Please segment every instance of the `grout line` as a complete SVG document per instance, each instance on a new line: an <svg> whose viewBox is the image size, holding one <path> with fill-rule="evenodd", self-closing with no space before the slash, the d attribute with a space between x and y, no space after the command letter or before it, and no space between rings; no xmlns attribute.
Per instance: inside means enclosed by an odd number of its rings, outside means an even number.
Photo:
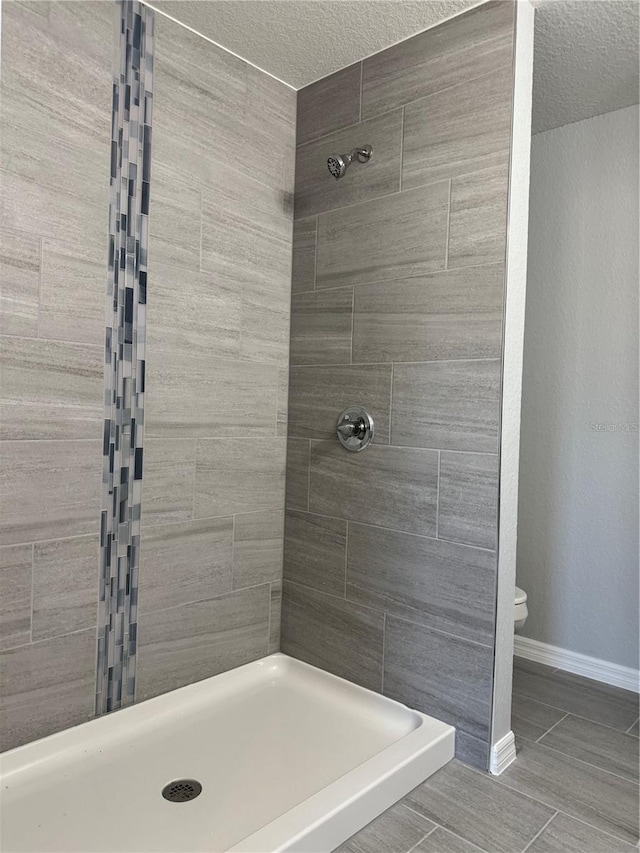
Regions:
<svg viewBox="0 0 640 853"><path fill-rule="evenodd" d="M34 601L34 592L35 570L35 543L31 543L31 588L30 611L30 623L29 642L33 644L33 623Z"/></svg>
<svg viewBox="0 0 640 853"><path fill-rule="evenodd" d="M311 469L311 453L312 445L311 440L308 440L308 451L307 474L307 511L309 511L310 503L310 491Z"/></svg>
<svg viewBox="0 0 640 853"><path fill-rule="evenodd" d="M549 825L555 818L559 814L557 809L552 816L544 825L525 846L522 851L522 853L526 853L526 852L546 829Z"/></svg>
<svg viewBox="0 0 640 853"><path fill-rule="evenodd" d="M632 729L640 722L640 718L634 722L626 731L625 734L630 734Z"/></svg>
<svg viewBox="0 0 640 853"><path fill-rule="evenodd" d="M634 845L633 842L626 841L608 831L589 823L584 819L568 813L562 809L558 809L558 813L563 816L567 817L580 823L615 840L619 843L621 843L628 845L633 849Z"/></svg>
<svg viewBox="0 0 640 853"><path fill-rule="evenodd" d="M393 412L393 393L395 377L395 364L393 361L391 364L390 389L389 418L388 425L388 434L389 446L393 446L392 443L392 434Z"/></svg>
<svg viewBox="0 0 640 853"><path fill-rule="evenodd" d="M439 364L459 363L494 362L499 362L501 358L497 357L469 358L464 357L460 358L436 359L418 361L377 361L371 362L359 361L352 365L344 362L314 363L293 364L292 367L297 370L302 369L323 369L331 367L343 368L352 366L355 367L388 366L389 364L406 365ZM268 363L263 363L255 362L256 365L267 366ZM346 288L335 288L331 290L344 289ZM462 451L465 452L477 452L475 451Z"/></svg>
<svg viewBox="0 0 640 853"><path fill-rule="evenodd" d="M317 213L314 217L315 222L314 243L314 264L313 287L313 292L317 291L317 267L318 245L318 234L319 216Z"/></svg>
<svg viewBox="0 0 640 853"><path fill-rule="evenodd" d="M402 109L402 113L400 125L400 163L399 186L400 193L403 189L403 178L404 156L404 144L405 122L405 107L403 104Z"/></svg>
<svg viewBox="0 0 640 853"><path fill-rule="evenodd" d="M439 828L439 824L434 824L425 835L420 838L406 853L413 853L425 840L430 835L437 829ZM415 814L419 814L412 809L409 809ZM406 808L410 808L406 804L402 803ZM425 821L429 820L420 815Z"/></svg>
<svg viewBox="0 0 640 853"><path fill-rule="evenodd" d="M445 270L449 269L449 245L450 231L451 209L452 187L452 179L449 179L449 193L448 198L447 221L447 225L445 245L445 251L444 266Z"/></svg>
<svg viewBox="0 0 640 853"><path fill-rule="evenodd" d="M436 507L436 526L435 539L439 539L439 504L440 494L441 472L441 455L442 451L438 449L437 482Z"/></svg>
<svg viewBox="0 0 640 853"><path fill-rule="evenodd" d="M538 743L558 725L571 715L567 712L562 718L555 723L546 731L538 738L537 738L535 742Z"/></svg>
<svg viewBox="0 0 640 853"><path fill-rule="evenodd" d="M203 234L203 223L204 193L204 189L202 186L200 189L200 202L199 217L200 221L199 238L199 272L203 273L202 262Z"/></svg>
<svg viewBox="0 0 640 853"><path fill-rule="evenodd" d="M38 287L36 312L36 335L37 339L40 339L40 333L41 317L43 306L43 298L42 287L44 260L44 240L41 235L38 238L39 256Z"/></svg>
<svg viewBox="0 0 640 853"><path fill-rule="evenodd" d="M235 555L236 533L236 518L235 513L232 517L232 537L231 560L231 575L232 589L236 588L235 587Z"/></svg>
<svg viewBox="0 0 640 853"><path fill-rule="evenodd" d="M529 743L534 743L545 750L551 752L560 757L580 764L626 782L637 787L637 782L627 776L623 776L610 770L605 769L597 765L590 762L541 743L529 741Z"/></svg>
<svg viewBox="0 0 640 853"><path fill-rule="evenodd" d="M351 317L351 331L350 344L351 342L350 351L350 364L353 364L353 349L354 333L355 311L355 286L351 286L352 288L352 294Z"/></svg>
<svg viewBox="0 0 640 853"><path fill-rule="evenodd" d="M347 520L346 524L345 543L345 554L344 567L345 571L344 580L344 597L347 601L347 586L348 564L348 558L349 536L349 523Z"/></svg>
<svg viewBox="0 0 640 853"><path fill-rule="evenodd" d="M383 626L382 647L381 670L381 694L384 695L384 682L385 664L386 642L387 616L387 612L383 612Z"/></svg>
<svg viewBox="0 0 640 853"><path fill-rule="evenodd" d="M359 117L358 121L362 123L362 111L363 89L363 78L364 62L362 59L360 62L360 78L359 101Z"/></svg>
<svg viewBox="0 0 640 853"><path fill-rule="evenodd" d="M40 646L51 641L80 634L87 633L89 630L95 632L97 627L95 623L89 624L82 628L60 634L56 634L33 641L33 640L13 646L7 647L0 650L3 653L16 650L30 648L34 646Z"/></svg>

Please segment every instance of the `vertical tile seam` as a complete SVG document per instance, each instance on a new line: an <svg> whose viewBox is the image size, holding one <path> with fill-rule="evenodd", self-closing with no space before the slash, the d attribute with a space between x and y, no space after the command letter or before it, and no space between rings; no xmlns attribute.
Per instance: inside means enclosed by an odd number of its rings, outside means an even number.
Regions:
<svg viewBox="0 0 640 853"><path fill-rule="evenodd" d="M447 216L447 224L445 244L444 270L449 270L449 249L450 233L451 211L452 189L452 184L453 180L451 177L448 182L449 184Z"/></svg>

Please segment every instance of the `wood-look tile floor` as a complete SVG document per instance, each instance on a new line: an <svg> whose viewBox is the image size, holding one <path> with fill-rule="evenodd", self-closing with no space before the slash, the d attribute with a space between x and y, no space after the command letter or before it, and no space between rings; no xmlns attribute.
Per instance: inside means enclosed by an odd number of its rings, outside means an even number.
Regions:
<svg viewBox="0 0 640 853"><path fill-rule="evenodd" d="M638 698L636 694L518 658L514 662L514 688L512 724L518 747L518 759L499 777L476 771L454 760L342 845L335 853L542 853L631 853L638 850L639 787L638 782Z"/></svg>

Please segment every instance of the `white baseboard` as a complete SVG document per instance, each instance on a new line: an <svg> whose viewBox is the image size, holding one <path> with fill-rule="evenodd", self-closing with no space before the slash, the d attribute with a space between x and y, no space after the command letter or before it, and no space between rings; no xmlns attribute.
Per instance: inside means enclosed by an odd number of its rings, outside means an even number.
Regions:
<svg viewBox="0 0 640 853"><path fill-rule="evenodd" d="M638 693L640 689L640 671L537 641L517 634L514 639L514 654L520 657L622 688Z"/></svg>
<svg viewBox="0 0 640 853"><path fill-rule="evenodd" d="M514 733L511 730L492 747L491 752L490 773L494 775L499 775L516 759L516 749Z"/></svg>

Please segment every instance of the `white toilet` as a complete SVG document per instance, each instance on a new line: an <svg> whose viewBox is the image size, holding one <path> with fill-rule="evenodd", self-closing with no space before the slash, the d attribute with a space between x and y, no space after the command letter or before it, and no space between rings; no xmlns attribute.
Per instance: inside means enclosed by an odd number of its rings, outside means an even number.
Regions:
<svg viewBox="0 0 640 853"><path fill-rule="evenodd" d="M515 591L514 625L515 632L518 633L523 627L528 615L527 600L527 596L526 592L516 586Z"/></svg>

